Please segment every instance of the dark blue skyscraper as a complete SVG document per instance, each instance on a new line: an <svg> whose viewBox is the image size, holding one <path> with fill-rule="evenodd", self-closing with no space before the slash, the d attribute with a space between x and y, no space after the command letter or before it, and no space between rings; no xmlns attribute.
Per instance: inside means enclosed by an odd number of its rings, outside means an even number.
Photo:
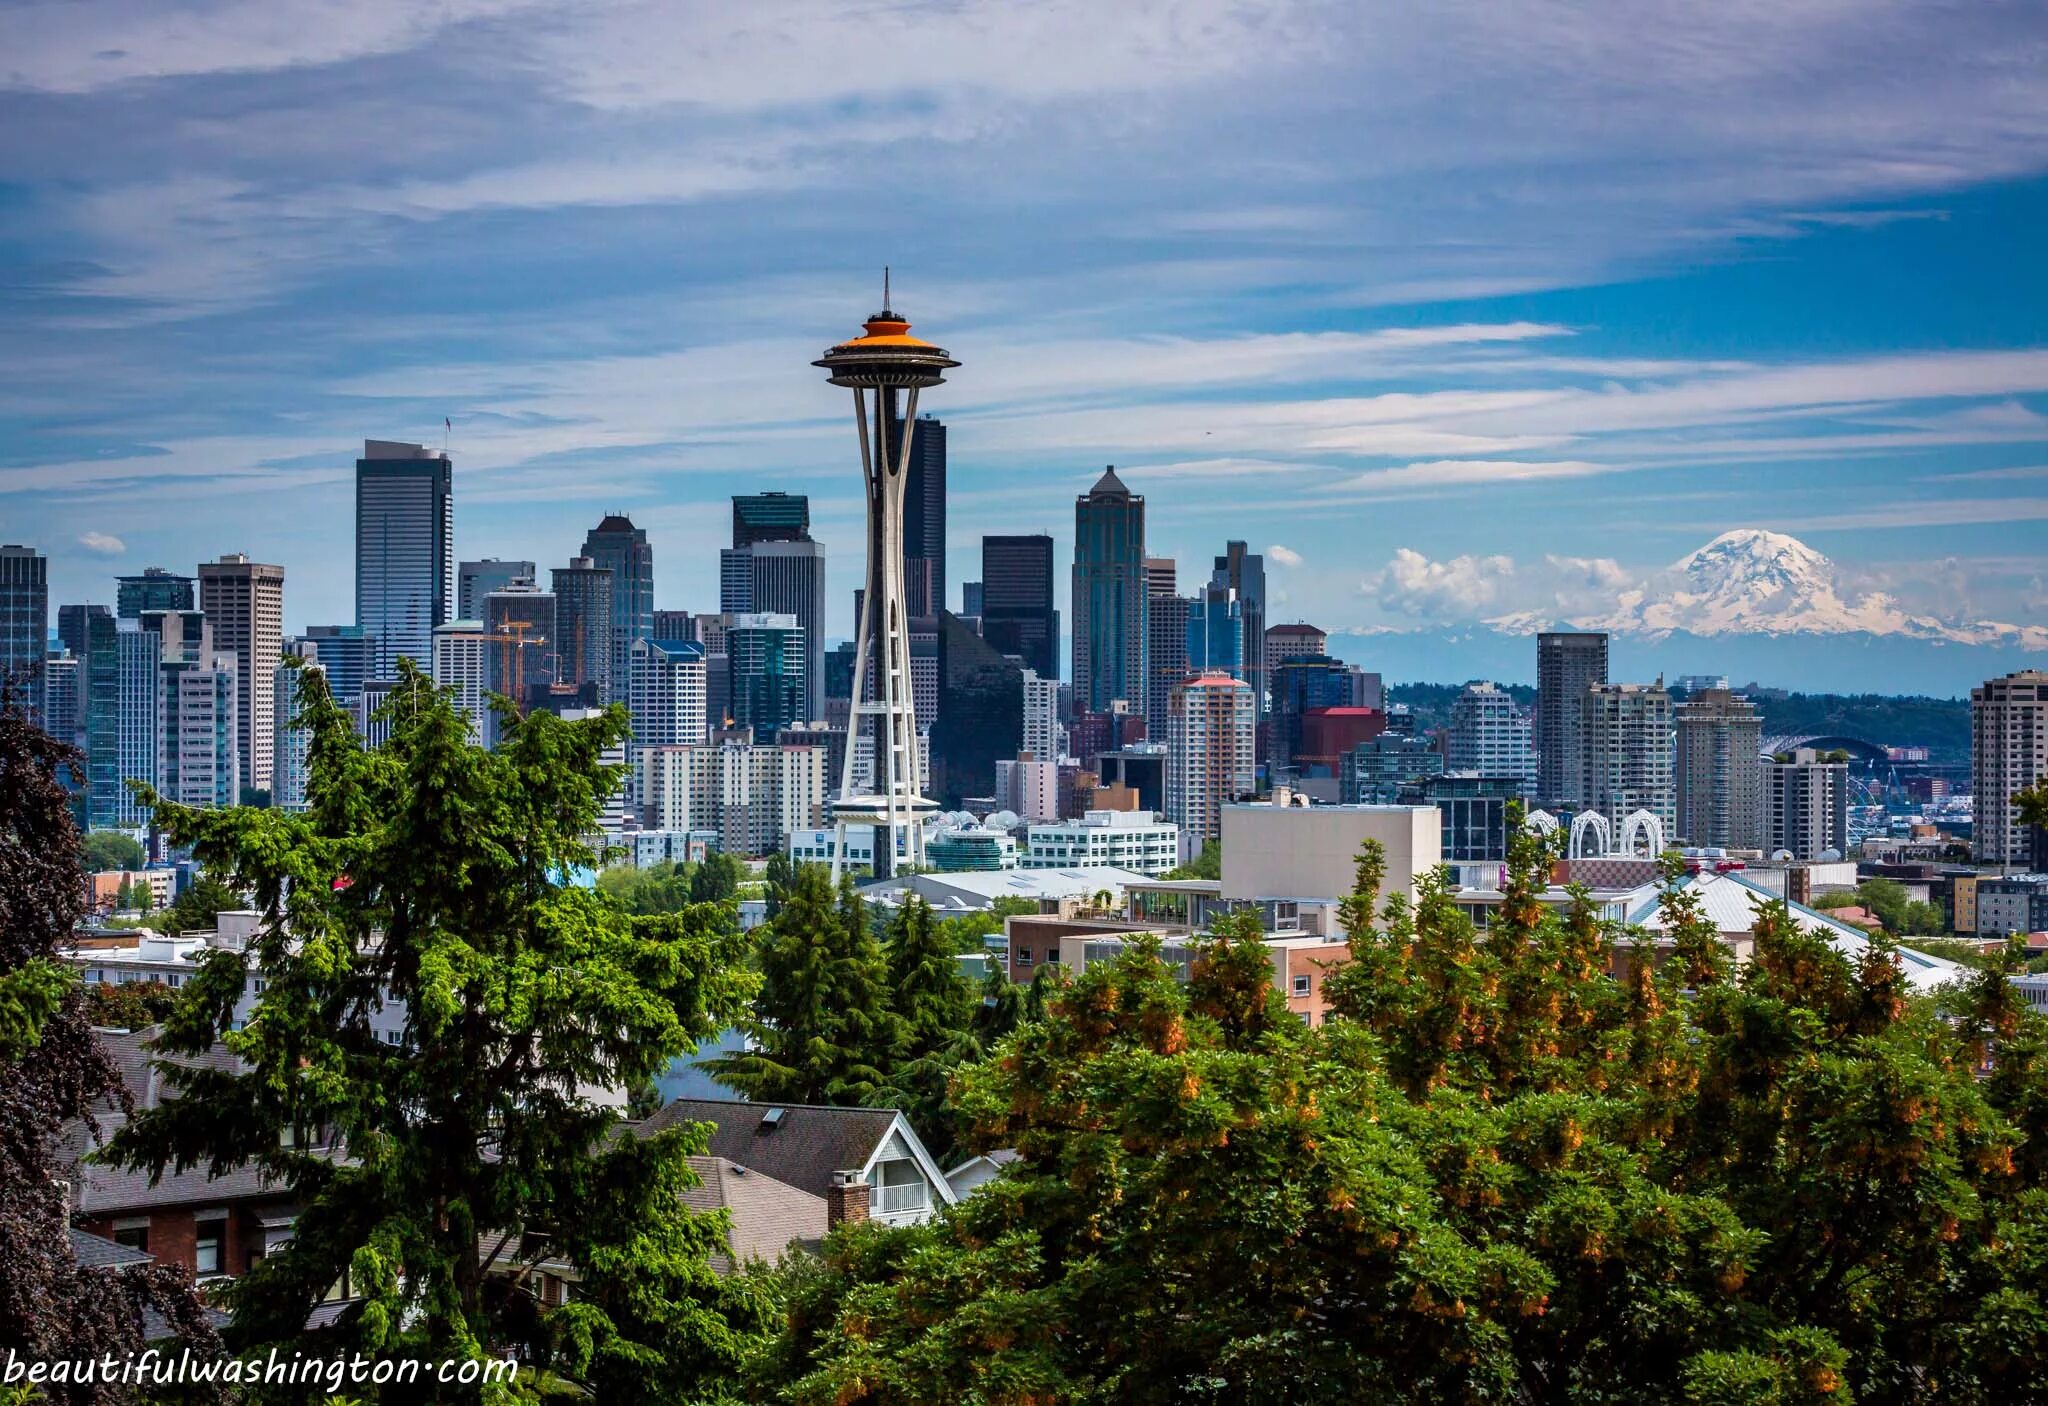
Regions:
<svg viewBox="0 0 2048 1406"><path fill-rule="evenodd" d="M1053 540L1049 534L1025 535L992 535L983 537L979 613L983 621L983 636L999 653L1013 657L1045 679L1058 680L1059 617L1053 602Z"/></svg>
<svg viewBox="0 0 2048 1406"><path fill-rule="evenodd" d="M176 574L159 567L147 567L142 574L116 577L116 616L123 619L138 619L144 611L161 610L186 611L196 609L195 578Z"/></svg>
<svg viewBox="0 0 2048 1406"><path fill-rule="evenodd" d="M1105 712L1113 700L1126 699L1136 708L1146 707L1148 646L1144 498L1130 493L1111 466L1077 502L1072 594L1073 626L1073 694L1076 711Z"/></svg>
<svg viewBox="0 0 2048 1406"><path fill-rule="evenodd" d="M43 697L42 665L48 650L48 624L47 559L31 547L15 545L0 546L0 684L12 685L26 700L31 718L41 721Z"/></svg>
<svg viewBox="0 0 2048 1406"><path fill-rule="evenodd" d="M587 534L581 555L590 559L595 566L612 570L613 660L611 675L612 700L627 703L630 689L630 652L633 641L653 637L654 591L652 551L645 530L636 528L627 516L611 513Z"/></svg>
<svg viewBox="0 0 2048 1406"><path fill-rule="evenodd" d="M909 467L904 490L903 535L904 576L907 611L912 618L937 615L946 603L947 430L944 423L927 414L915 421L910 442ZM895 435L900 436L903 426L897 421Z"/></svg>
<svg viewBox="0 0 2048 1406"><path fill-rule="evenodd" d="M356 466L356 624L377 642L377 674L384 679L395 676L398 657L411 657L423 672L431 669L433 629L450 620L457 600L457 565L454 549L451 459L417 444L369 440Z"/></svg>

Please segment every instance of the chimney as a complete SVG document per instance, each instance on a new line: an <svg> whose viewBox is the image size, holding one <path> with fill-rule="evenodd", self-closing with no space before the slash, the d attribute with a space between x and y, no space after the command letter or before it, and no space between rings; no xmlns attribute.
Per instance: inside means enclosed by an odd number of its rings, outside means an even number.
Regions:
<svg viewBox="0 0 2048 1406"><path fill-rule="evenodd" d="M846 1222L866 1221L869 1217L871 1191L858 1170L839 1170L832 1173L832 1181L827 1193L827 1219L828 1229Z"/></svg>

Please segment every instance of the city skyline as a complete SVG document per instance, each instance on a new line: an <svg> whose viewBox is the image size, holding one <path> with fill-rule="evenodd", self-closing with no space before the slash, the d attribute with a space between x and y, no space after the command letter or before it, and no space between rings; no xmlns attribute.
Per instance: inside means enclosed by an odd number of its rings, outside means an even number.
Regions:
<svg viewBox="0 0 2048 1406"><path fill-rule="evenodd" d="M1625 54L1590 15L1438 8L1429 27L1351 19L1307 5L1129 5L1107 20L1054 5L1027 22L997 6L908 6L869 25L828 4L758 27L624 8L533 23L518 4L476 3L425 19L373 4L336 23L172 33L139 5L23 15L0 91L0 169L19 194L2 219L16 278L0 343L0 537L48 552L52 600L103 599L108 575L241 553L292 568L287 627L345 618L349 451L368 436L446 444L456 460L459 554L560 563L575 553L560 520L629 514L663 553L662 608L709 609L729 495L772 488L812 496L817 540L851 561L861 506L840 472L844 419L834 397L791 369L884 265L969 363L951 398L947 556L969 563L983 534L1047 531L1070 559L1065 504L1110 464L1153 503L1149 549L1195 580L1221 540L1240 536L1268 557L1270 616L1383 639L1394 656L1446 656L1438 677L1500 673L1485 655L1522 616L1658 632L1625 597L1666 603L1684 587L1671 568L1733 528L1782 532L1832 558L1826 600L1801 595L1770 621L1887 640L1884 667L1924 660L1944 691L2045 657L2039 648L1984 649L1985 623L2038 630L2048 607L2048 352L2039 343L2044 274L2026 244L2048 204L2048 98L2022 67L2043 33L2036 15L1895 4L1878 17L1789 9L1735 44L1743 19L1674 6L1640 17L1660 45ZM1762 648L1755 619L1714 636L1724 671L1814 688L1838 658ZM837 196L919 141L915 197L854 226ZM856 61L916 30L918 63ZM850 635L849 592L830 589L827 634ZM734 85L775 44L775 81ZM433 143L373 140L430 126Z"/></svg>

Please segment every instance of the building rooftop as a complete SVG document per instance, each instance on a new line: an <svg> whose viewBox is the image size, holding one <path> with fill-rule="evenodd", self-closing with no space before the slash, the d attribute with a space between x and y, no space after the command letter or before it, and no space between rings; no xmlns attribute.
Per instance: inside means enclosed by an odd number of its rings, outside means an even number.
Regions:
<svg viewBox="0 0 2048 1406"><path fill-rule="evenodd" d="M896 1125L900 1113L895 1109L766 1104L731 1100L676 1099L636 1126L642 1137L690 1123L710 1123L713 1129L705 1156L771 1177L786 1186L822 1199L836 1171L865 1169Z"/></svg>
<svg viewBox="0 0 2048 1406"><path fill-rule="evenodd" d="M794 1187L769 1175L723 1157L701 1156L687 1159L700 1184L683 1192L682 1201L693 1209L703 1211L725 1210L730 1214L727 1235L730 1256L714 1256L714 1267L728 1270L753 1259L775 1263L794 1245L811 1246L823 1239L828 1229L827 1205L823 1197Z"/></svg>

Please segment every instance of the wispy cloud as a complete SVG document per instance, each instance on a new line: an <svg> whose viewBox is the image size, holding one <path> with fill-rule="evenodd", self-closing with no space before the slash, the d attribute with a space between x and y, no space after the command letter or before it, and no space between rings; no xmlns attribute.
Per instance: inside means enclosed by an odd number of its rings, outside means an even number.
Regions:
<svg viewBox="0 0 2048 1406"><path fill-rule="evenodd" d="M126 545L120 538L97 531L89 531L80 535L77 540L79 546L96 555L113 556L124 554L127 550Z"/></svg>

